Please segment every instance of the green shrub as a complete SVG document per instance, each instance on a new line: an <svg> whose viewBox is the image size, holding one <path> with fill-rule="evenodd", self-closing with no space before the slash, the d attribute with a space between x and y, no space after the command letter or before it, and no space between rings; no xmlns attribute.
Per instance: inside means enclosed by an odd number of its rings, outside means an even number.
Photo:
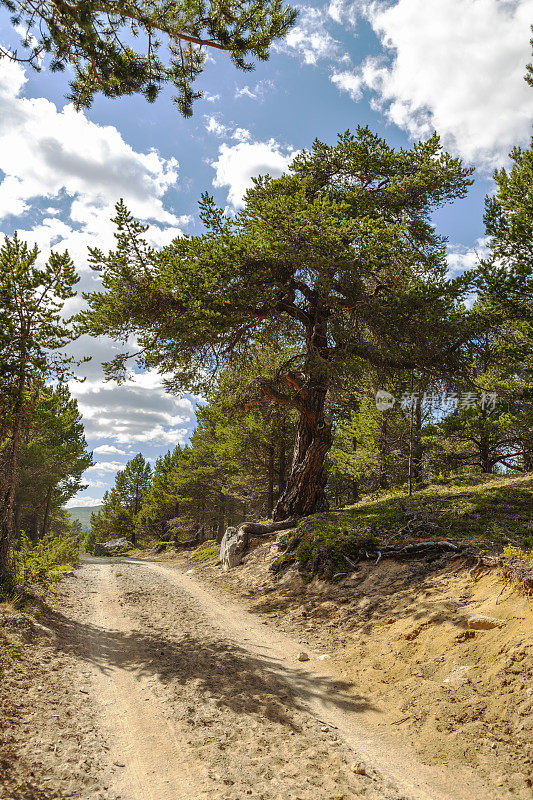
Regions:
<svg viewBox="0 0 533 800"><path fill-rule="evenodd" d="M91 528L90 532L85 535L83 542L83 547L85 552L90 555L94 555L94 549L97 539L95 531Z"/></svg>
<svg viewBox="0 0 533 800"><path fill-rule="evenodd" d="M292 550L295 559L305 573L307 581L316 576L332 579L336 574L348 572L349 566L346 557L355 561L366 548L375 548L379 540L371 528L362 529L349 525L343 525L332 515L318 515L302 522L296 530L280 538L281 546ZM274 566L274 571L293 560L292 556L287 557L281 556ZM298 542L297 547L290 548L291 541Z"/></svg>
<svg viewBox="0 0 533 800"><path fill-rule="evenodd" d="M23 532L18 547L15 553L15 576L17 589L24 595L32 584L45 586L54 581L60 579L65 571L77 565L79 560L80 538L78 534L66 530L59 533L50 533L33 543Z"/></svg>

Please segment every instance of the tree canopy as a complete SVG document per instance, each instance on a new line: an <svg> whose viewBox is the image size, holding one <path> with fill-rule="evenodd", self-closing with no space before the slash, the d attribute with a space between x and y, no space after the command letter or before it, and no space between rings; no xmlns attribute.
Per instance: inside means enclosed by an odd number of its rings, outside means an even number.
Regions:
<svg viewBox="0 0 533 800"><path fill-rule="evenodd" d="M274 516L280 518L325 507L323 460L331 444L331 421L326 412L326 395L350 365L367 363L383 369L424 367L436 370L453 361L459 334L453 306L463 295L469 279L446 279L445 240L437 234L429 217L435 208L466 193L472 171L443 151L437 135L408 149L395 150L366 127L353 132L345 132L333 147L316 140L311 150L297 156L286 175L276 179L265 176L256 180L246 196L244 208L232 218L225 215L206 194L199 205L206 230L203 236L179 238L161 251L152 250L142 238L146 229L134 220L122 203L117 206L117 248L107 255L96 249L91 251L92 266L101 273L104 291L88 295L89 310L81 316L86 330L124 340L134 333L142 347L140 362L171 374L168 384L173 390L202 389L229 364L256 368L246 406L270 403L291 407L300 415L292 470L283 496L278 501ZM120 375L127 358L121 355L107 367L111 374ZM260 358L266 342L280 344L268 360Z"/></svg>
<svg viewBox="0 0 533 800"><path fill-rule="evenodd" d="M168 83L178 92L174 99L183 115L188 116L192 113L192 102L202 95L193 88L194 81L203 72L207 48L227 52L237 69L248 71L254 67L250 59L267 60L272 42L285 35L295 21L296 12L279 0L226 0L222 3L209 0L170 2L166 0L144 0L140 2L116 2L89 0L73 3L57 0L0 0L11 13L14 25L26 31L21 55L15 50L0 49L0 56L27 62L39 70L43 54L51 54L51 71L62 71L69 67L74 73L70 96L76 108L90 107L95 95L100 93L108 97L141 94L151 103Z"/></svg>
<svg viewBox="0 0 533 800"><path fill-rule="evenodd" d="M73 264L68 254L52 253L44 266L38 266L38 247L30 248L15 235L11 240L6 236L0 251L0 349L2 356L0 363L0 590L9 586L12 576L10 556L15 530L14 507L22 436L33 424L35 399L50 379L63 379L68 375L72 360L61 351L76 335L61 313L64 302L75 295L75 286L78 280Z"/></svg>

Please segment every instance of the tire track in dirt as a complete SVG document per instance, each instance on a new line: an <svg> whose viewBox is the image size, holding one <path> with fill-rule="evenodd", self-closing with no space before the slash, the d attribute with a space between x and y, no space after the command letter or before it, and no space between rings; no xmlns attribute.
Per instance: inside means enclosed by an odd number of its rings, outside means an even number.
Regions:
<svg viewBox="0 0 533 800"><path fill-rule="evenodd" d="M181 591L189 594L199 605L213 626L255 655L268 656L272 666L300 697L311 715L329 725L353 749L354 757L362 760L390 786L396 786L400 793L413 800L502 800L500 795L478 779L471 770L430 767L420 762L409 747L402 750L382 733L376 735L366 726L357 720L358 710L372 710L370 698L360 698L360 708L347 693L335 692L337 676L320 661L317 654L304 647L312 658L296 672L288 666L303 648L298 641L267 626L240 605L218 597L190 574L158 563L143 561L147 568L170 581Z"/></svg>
<svg viewBox="0 0 533 800"><path fill-rule="evenodd" d="M132 623L121 601L114 568L108 564L91 567L96 579L91 594L90 620L93 627L83 643L91 673L90 677L94 694L101 708L111 747L111 759L117 770L112 781L114 791L128 800L187 800L203 798L206 778L205 766L197 763L178 730L170 723L164 706L151 689L146 679L125 666L134 663L142 663L144 656L134 638L124 646L120 659L110 655L117 633L123 644L132 630Z"/></svg>
<svg viewBox="0 0 533 800"><path fill-rule="evenodd" d="M300 642L264 624L242 606L205 587L193 576L159 563L126 559L88 559L66 587L63 614L56 630L57 645L78 659L85 686L97 706L112 765L103 797L127 800L305 800L490 800L496 796L465 773L423 766L407 746L403 751L384 736L376 734L359 720L363 714L375 712L370 698L360 697L309 650L312 661L300 664L297 660ZM363 760L367 774L354 774L349 765Z"/></svg>

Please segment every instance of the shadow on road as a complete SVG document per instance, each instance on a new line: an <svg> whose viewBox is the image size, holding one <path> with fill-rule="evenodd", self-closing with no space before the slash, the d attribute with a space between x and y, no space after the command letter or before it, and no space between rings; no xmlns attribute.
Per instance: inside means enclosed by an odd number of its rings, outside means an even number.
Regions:
<svg viewBox="0 0 533 800"><path fill-rule="evenodd" d="M55 633L55 645L58 651L67 653L94 665L105 673L111 674L114 668L126 669L140 676L155 677L165 684L182 685L194 682L196 690L216 704L242 714L260 714L265 717L294 727L285 710L302 709L306 703L317 698L329 705L348 712L360 712L375 708L366 698L349 694L350 684L323 676L316 676L302 669L287 666L268 656L256 656L237 645L222 639L203 639L187 634L178 639L164 633L155 633L136 630L125 632L74 620L57 611L47 611L43 620Z"/></svg>

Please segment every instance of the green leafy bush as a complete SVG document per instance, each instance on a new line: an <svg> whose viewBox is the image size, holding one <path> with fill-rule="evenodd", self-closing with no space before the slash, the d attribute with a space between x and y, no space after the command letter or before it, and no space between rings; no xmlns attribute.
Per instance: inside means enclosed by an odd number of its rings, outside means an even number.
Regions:
<svg viewBox="0 0 533 800"><path fill-rule="evenodd" d="M67 530L60 533L50 533L34 543L22 532L19 545L15 554L16 580L17 589L24 595L32 584L45 586L54 581L60 579L65 571L77 565L79 560L80 540L79 534Z"/></svg>

